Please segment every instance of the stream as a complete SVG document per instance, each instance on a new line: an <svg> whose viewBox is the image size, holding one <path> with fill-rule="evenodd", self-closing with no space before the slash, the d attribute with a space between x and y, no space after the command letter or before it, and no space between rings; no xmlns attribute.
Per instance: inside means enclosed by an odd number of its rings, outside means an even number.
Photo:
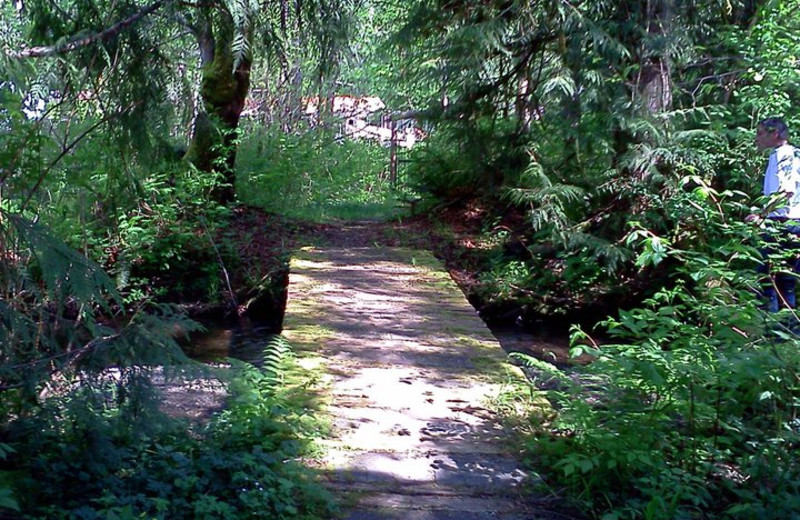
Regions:
<svg viewBox="0 0 800 520"><path fill-rule="evenodd" d="M187 345L183 345L183 350L190 358L203 362L209 363L222 361L227 358L231 358L247 362L257 366L262 365L264 349L267 344L279 334L280 326L273 321L263 321L242 318L223 321L205 321L201 322L207 330L203 332L192 334Z"/></svg>
<svg viewBox="0 0 800 520"><path fill-rule="evenodd" d="M245 361L257 366L261 365L264 347L280 333L280 326L273 321L258 321L244 318L225 321L203 322L207 332L193 334L188 345L183 348L189 357L204 362L216 362L229 358ZM492 332L506 352L522 352L561 366L569 365L569 345L568 338L542 334L526 330L520 327L491 327Z"/></svg>

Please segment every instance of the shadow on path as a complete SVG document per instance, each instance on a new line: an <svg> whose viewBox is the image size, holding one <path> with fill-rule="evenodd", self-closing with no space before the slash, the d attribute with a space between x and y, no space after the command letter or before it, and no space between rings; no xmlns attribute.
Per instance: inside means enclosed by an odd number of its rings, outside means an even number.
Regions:
<svg viewBox="0 0 800 520"><path fill-rule="evenodd" d="M297 253L292 263L283 336L301 350L319 356L327 371L326 392L329 396L334 435L326 441L326 454L319 462L332 490L344 499L343 519L358 520L408 519L412 520L555 519L572 518L550 510L551 500L524 493L537 479L524 471L508 448L508 438L492 406L502 391L522 376L507 362L504 351L439 262L425 251L375 247L337 247L332 245L312 247ZM360 233L361 225L339 233Z"/></svg>

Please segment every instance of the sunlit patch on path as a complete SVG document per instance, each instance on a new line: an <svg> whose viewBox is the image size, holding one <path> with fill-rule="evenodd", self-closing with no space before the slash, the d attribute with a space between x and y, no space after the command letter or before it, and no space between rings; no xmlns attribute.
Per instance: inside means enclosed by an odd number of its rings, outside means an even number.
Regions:
<svg viewBox="0 0 800 520"><path fill-rule="evenodd" d="M413 520L530 519L564 518L534 511L520 493L530 479L508 451L507 436L490 404L508 382L518 377L500 346L440 264L428 252L391 248L346 248L324 247L300 251L292 262L284 335L292 344L324 366L327 379L322 390L328 397L334 429L320 463L333 491L344 499L344 518L352 520L407 519Z"/></svg>

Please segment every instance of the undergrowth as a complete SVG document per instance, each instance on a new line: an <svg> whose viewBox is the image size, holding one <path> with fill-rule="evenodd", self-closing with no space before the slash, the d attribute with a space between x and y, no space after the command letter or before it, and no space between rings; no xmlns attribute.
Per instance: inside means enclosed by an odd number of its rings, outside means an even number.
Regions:
<svg viewBox="0 0 800 520"><path fill-rule="evenodd" d="M791 310L769 315L762 310L755 266L760 260L756 231L732 216L742 212L747 199L734 192L717 192L694 178L671 204L671 209L679 212L682 229L697 230L689 248L633 224L628 240L640 253L636 264L647 269L672 261L671 282L638 308L624 311L600 324L610 340L601 344L577 327L573 335L573 355L590 354L594 361L567 374L543 361L519 356L531 369L548 377L547 395L554 405L547 415L539 407L531 417L527 453L536 466L548 469L544 480L555 489L560 489L583 510L600 519L799 518L800 512L800 465L796 456L800 441L800 353L796 334L797 318Z"/></svg>
<svg viewBox="0 0 800 520"><path fill-rule="evenodd" d="M289 344L279 338L266 345L261 368L237 361L227 370L210 374L207 369L204 377L224 377L229 393L226 409L203 426L192 426L164 416L153 406L157 400L149 370L128 370L98 386L82 386L63 396L47 400L38 412L10 422L0 445L0 507L36 519L132 519L137 518L184 519L253 518L284 519L326 518L332 514L332 500L302 463L303 456L309 453L313 436L325 429L314 417L310 402L304 397L302 379ZM118 394L121 389L140 391L136 397Z"/></svg>
<svg viewBox="0 0 800 520"><path fill-rule="evenodd" d="M286 133L279 129L265 128L251 133L242 143L238 156L239 199L244 203L294 218L318 222L333 218L346 220L361 219L385 220L399 214L398 199L403 194L391 186L389 175L389 150L371 142L338 139L318 128L299 135Z"/></svg>

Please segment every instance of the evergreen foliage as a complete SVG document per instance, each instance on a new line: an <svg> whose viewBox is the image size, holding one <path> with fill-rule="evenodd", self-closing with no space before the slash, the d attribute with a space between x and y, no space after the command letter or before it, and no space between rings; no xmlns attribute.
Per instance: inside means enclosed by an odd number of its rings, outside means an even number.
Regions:
<svg viewBox="0 0 800 520"><path fill-rule="evenodd" d="M518 245L516 254L494 255L484 261L487 274L479 298L493 306L515 301L522 319L561 313L565 305L582 310L594 306L634 305L651 295L662 282L650 272L636 272L633 251L624 241L631 219L660 234L672 228L676 221L663 204L680 192L680 178L696 173L714 185L758 194L757 172L763 167L750 151L746 132L759 118L778 110L793 122L794 68L782 61L795 22L783 6L745 2L710 7L666 1L543 5L523 2L467 3L420 2L395 41L411 48L410 79L431 93L427 114L436 129L409 172L418 190L450 203L478 198L488 201L492 219L506 219L501 232ZM573 273L572 266L598 265L593 273ZM439 11L451 12L446 22L434 15ZM525 214L526 223L506 216ZM495 288L512 286L519 288L506 293Z"/></svg>
<svg viewBox="0 0 800 520"><path fill-rule="evenodd" d="M655 294L642 308L623 311L603 324L612 338L599 345L581 330L574 331L574 355L589 353L594 360L571 377L554 368L560 388L550 393L559 415L528 444L541 463L550 468L551 483L565 485L582 506L604 518L754 518L762 515L791 518L796 511L800 473L793 452L797 441L798 370L800 366L794 334L786 324L797 324L795 315L765 315L758 302L758 283L753 267L760 259L751 227L728 217L745 201L739 193L721 192L697 184L695 188L680 195L673 205L692 235L692 249L683 249L640 228L629 235L637 247L640 265L657 265L671 258L681 262L672 272L672 283Z"/></svg>
<svg viewBox="0 0 800 520"><path fill-rule="evenodd" d="M297 462L314 425L307 404L295 401L291 350L280 341L265 347L264 368L238 367L228 408L205 428L190 432L158 414L152 379L190 367L174 334L197 327L164 301L225 299L225 268L240 262L219 238L235 201L314 219L346 215L353 205L373 204L384 216L395 201L385 174L386 150L363 143L337 141L325 100L336 94L379 95L396 110L411 110L428 135L406 171L409 187L426 197L424 208L481 202L487 239L477 296L486 308L513 309L512 318L605 315L599 344L585 332L575 332L575 351L592 354L592 364L569 373L522 355L523 362L549 379L555 416L534 417L528 450L554 470L545 477L594 516L608 518L718 518L791 517L798 509L797 435L798 369L794 315L764 315L755 296L758 231L739 223L756 206L764 158L752 154L751 132L759 118L779 114L798 130L798 0L537 2L524 1L298 2L127 0L28 0L0 3L0 500L0 509L43 518L129 518L312 517L331 513ZM308 96L319 97L319 126L303 115Z"/></svg>
<svg viewBox="0 0 800 520"><path fill-rule="evenodd" d="M794 315L765 316L757 298L758 230L741 222L757 207L765 158L755 156L750 133L759 119L779 113L796 128L798 98L793 64L797 2L587 2L574 4L464 2L420 2L398 39L413 46L413 79L433 92L429 113L437 128L411 171L421 190L450 204L479 197L484 201L487 242L497 247L481 254L481 284L476 294L486 311L546 324L561 314L593 326L601 316L611 314L599 327L597 343L582 332L576 336L576 354L592 354L593 362L568 374L542 360L523 359L552 391L553 415L533 415L529 449L536 467L553 468L544 477L556 489L565 489L581 510L599 518L720 518L793 517L797 511L796 418L798 365Z"/></svg>
<svg viewBox="0 0 800 520"><path fill-rule="evenodd" d="M233 403L202 432L163 416L154 380L173 384L182 377L209 377L185 357L178 342L200 326L164 301L216 301L229 297L222 266L236 262L218 238L230 212L217 202L225 179L217 173L202 172L182 160L181 141L185 140L201 79L181 24L206 20L202 6L178 6L177 2L34 1L3 3L0 33L3 66L0 73L0 457L0 517L10 510L32 518L193 518L247 517L286 518L324 516L329 508L326 497L293 460L302 454L312 428L303 403L289 397L290 347L277 343L264 348L264 371L242 367L231 385ZM253 58L253 43L242 36L259 20L261 5L231 1L217 21L222 32L230 20L230 47L222 49L234 68ZM213 150L223 158L237 143Z"/></svg>

